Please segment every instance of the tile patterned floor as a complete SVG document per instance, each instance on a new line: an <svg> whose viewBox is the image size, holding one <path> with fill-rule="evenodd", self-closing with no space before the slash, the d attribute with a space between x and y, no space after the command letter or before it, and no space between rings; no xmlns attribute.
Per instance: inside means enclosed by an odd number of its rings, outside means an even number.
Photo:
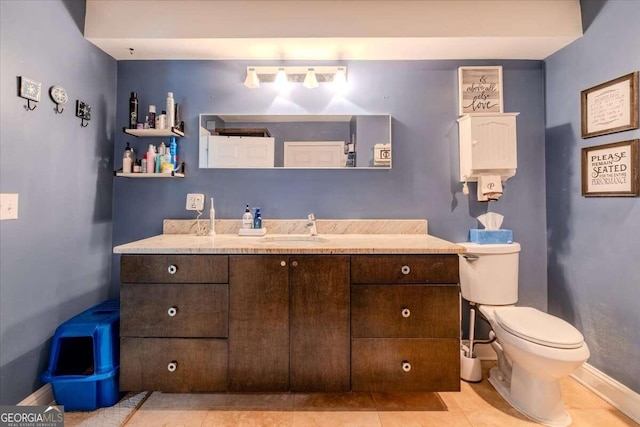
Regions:
<svg viewBox="0 0 640 427"><path fill-rule="evenodd" d="M535 426L539 425L521 415L506 403L486 380L487 371L495 363L483 362L485 380L476 384L461 382L461 392L433 393L363 393L329 394L184 394L152 393L126 422L125 427L228 427L312 427L326 426L331 427L468 427ZM561 383L564 402L574 421L573 427L597 427L640 426L574 380L568 378ZM66 426L90 425L95 426L112 424L87 424L86 416L94 413L85 413L84 424L77 423L73 418L81 419L76 413L66 418Z"/></svg>

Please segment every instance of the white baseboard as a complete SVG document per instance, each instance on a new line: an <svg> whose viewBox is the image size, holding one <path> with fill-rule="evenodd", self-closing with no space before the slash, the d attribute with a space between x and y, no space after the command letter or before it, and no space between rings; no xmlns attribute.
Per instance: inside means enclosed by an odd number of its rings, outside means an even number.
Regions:
<svg viewBox="0 0 640 427"><path fill-rule="evenodd" d="M46 384L40 388L27 397L17 404L19 406L46 406L50 405L54 402L54 398L52 389L50 384Z"/></svg>
<svg viewBox="0 0 640 427"><path fill-rule="evenodd" d="M640 424L640 395L634 391L585 362L584 365L571 375L575 380L579 382L616 408L635 421Z"/></svg>
<svg viewBox="0 0 640 427"><path fill-rule="evenodd" d="M493 349L490 344L474 344L474 351L477 357L481 360L497 360L497 355ZM468 345L470 341L466 340L461 340L462 344Z"/></svg>

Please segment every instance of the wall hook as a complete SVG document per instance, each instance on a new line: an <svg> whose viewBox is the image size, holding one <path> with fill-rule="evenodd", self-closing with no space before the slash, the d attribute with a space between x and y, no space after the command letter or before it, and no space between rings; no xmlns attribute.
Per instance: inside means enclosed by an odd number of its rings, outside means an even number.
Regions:
<svg viewBox="0 0 640 427"><path fill-rule="evenodd" d="M90 122L88 119L85 124L85 119L83 118L81 118L82 122L81 123L81 127L83 127L83 128L88 126Z"/></svg>
<svg viewBox="0 0 640 427"><path fill-rule="evenodd" d="M64 111L64 107L61 107L60 104L56 104L56 107L54 107L54 111L58 114L60 114Z"/></svg>
<svg viewBox="0 0 640 427"><path fill-rule="evenodd" d="M25 110L29 111L33 111L36 107L37 109L37 103L33 103L35 104L32 106L31 105L31 100L29 99L27 99L27 105L24 105ZM34 102L36 102L35 100Z"/></svg>

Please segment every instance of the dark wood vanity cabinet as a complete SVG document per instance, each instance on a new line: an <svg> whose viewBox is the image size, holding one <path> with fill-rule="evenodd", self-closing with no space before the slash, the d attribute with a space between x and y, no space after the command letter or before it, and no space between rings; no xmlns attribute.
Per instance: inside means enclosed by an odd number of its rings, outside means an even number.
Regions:
<svg viewBox="0 0 640 427"><path fill-rule="evenodd" d="M168 392L228 391L237 392L265 392L288 391L311 392L370 391L459 391L459 299L457 254L439 255L123 255L121 259L121 345L120 390L158 390Z"/></svg>
<svg viewBox="0 0 640 427"><path fill-rule="evenodd" d="M351 386L354 391L396 392L401 391L458 391L460 378L459 357L460 320L459 315L458 255L382 255L378 256L353 256L351 260L351 334L352 338L351 361Z"/></svg>
<svg viewBox="0 0 640 427"><path fill-rule="evenodd" d="M227 390L228 354L228 257L215 255L122 255L121 260L120 389L129 391L154 390L169 392L199 392Z"/></svg>

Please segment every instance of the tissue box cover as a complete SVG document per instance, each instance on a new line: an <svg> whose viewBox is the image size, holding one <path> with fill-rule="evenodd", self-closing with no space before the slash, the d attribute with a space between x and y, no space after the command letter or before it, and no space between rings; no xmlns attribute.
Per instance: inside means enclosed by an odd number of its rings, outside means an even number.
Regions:
<svg viewBox="0 0 640 427"><path fill-rule="evenodd" d="M513 243L513 234L512 230L504 229L493 230L479 229L470 229L470 242L481 244L498 244Z"/></svg>

